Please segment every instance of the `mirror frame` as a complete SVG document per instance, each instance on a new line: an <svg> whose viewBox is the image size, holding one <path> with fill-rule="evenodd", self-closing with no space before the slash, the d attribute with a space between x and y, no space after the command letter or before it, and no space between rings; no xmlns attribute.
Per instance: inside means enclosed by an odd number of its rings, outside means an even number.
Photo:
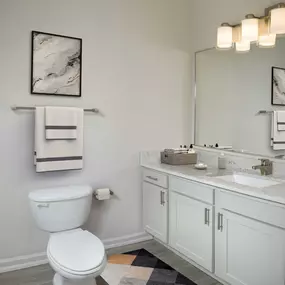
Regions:
<svg viewBox="0 0 285 285"><path fill-rule="evenodd" d="M216 47L210 47L212 48L208 48L196 51L194 54L194 62L193 66L194 70L194 80L192 95L193 93L192 100L193 106L192 111L193 109L192 122L192 132L191 134L194 142L194 146L195 146L202 149L215 151L216 152L221 151L228 154L228 155L232 155L245 157L258 158L267 158L272 160L273 161L278 162L285 163L285 156L284 154L284 158L280 158L272 156L263 155L255 153L246 153L234 151L222 150L213 149L209 147L205 147L197 144L197 91L197 55L201 53L217 49Z"/></svg>
<svg viewBox="0 0 285 285"><path fill-rule="evenodd" d="M194 143L194 145L197 145L197 105L196 107L197 101L197 55L204 52L216 49L216 47L212 47L200 50L199 50L194 53L194 82L193 87L194 85L193 91L193 95L192 100L194 108L193 109L193 122L192 126L193 126L192 132L192 136Z"/></svg>

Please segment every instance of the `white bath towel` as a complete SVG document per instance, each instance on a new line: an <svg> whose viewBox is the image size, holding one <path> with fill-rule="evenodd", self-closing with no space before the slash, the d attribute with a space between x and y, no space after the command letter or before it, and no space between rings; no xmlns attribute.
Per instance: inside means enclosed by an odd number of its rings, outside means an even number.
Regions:
<svg viewBox="0 0 285 285"><path fill-rule="evenodd" d="M35 116L35 156L36 172L42 172L63 170L82 169L83 167L83 109L78 109L76 113L77 113L77 140L46 140L45 127L45 107L36 107Z"/></svg>
<svg viewBox="0 0 285 285"><path fill-rule="evenodd" d="M47 106L49 107L45 107L45 125L46 139L77 139L77 114L78 108L64 107L51 107Z"/></svg>
<svg viewBox="0 0 285 285"><path fill-rule="evenodd" d="M276 111L277 113L277 123L278 131L285 131L285 111Z"/></svg>
<svg viewBox="0 0 285 285"><path fill-rule="evenodd" d="M285 132L283 131L278 131L278 124L277 126L278 118L278 112L276 111L274 111L272 115L271 132L271 145L273 148L273 150L285 150Z"/></svg>

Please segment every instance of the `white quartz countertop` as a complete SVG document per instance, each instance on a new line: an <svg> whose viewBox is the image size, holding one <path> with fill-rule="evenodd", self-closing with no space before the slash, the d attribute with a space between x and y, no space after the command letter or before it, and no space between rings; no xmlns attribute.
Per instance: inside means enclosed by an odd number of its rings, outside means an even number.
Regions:
<svg viewBox="0 0 285 285"><path fill-rule="evenodd" d="M258 188L241 185L233 182L222 181L219 177L224 175L233 174L233 171L225 170L219 170L218 168L210 167L206 170L198 170L193 167L195 166L175 166L163 164L156 162L143 162L140 166L150 169L172 175L187 179L209 185L214 187L221 188L233 192L250 196L268 201L279 203L285 205L285 180L276 179L270 176L263 179L268 179L281 182L280 184L263 188ZM261 177L259 176L250 174L251 177ZM244 175L248 174L242 173Z"/></svg>

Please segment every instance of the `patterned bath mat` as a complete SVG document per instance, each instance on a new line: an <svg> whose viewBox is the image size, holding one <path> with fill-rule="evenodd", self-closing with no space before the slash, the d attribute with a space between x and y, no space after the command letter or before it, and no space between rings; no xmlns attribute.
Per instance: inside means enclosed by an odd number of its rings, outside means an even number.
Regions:
<svg viewBox="0 0 285 285"><path fill-rule="evenodd" d="M184 276L149 252L144 249L133 251L122 254L114 255L109 257L107 266L101 276L101 280L96 282L99 285L161 285L165 284L170 285L196 285L195 283Z"/></svg>

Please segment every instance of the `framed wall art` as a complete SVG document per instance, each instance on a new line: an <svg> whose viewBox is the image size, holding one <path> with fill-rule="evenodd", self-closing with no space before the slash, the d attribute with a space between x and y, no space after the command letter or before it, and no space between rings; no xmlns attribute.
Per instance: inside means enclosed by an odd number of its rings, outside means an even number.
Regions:
<svg viewBox="0 0 285 285"><path fill-rule="evenodd" d="M285 68L276 67L272 67L272 96L271 101L272 105L274 105L285 106Z"/></svg>
<svg viewBox="0 0 285 285"><path fill-rule="evenodd" d="M82 39L78 38L40 32L36 31L32 31L32 51L31 74L31 94L62 96L70 96L79 97L81 96L82 76Z"/></svg>

